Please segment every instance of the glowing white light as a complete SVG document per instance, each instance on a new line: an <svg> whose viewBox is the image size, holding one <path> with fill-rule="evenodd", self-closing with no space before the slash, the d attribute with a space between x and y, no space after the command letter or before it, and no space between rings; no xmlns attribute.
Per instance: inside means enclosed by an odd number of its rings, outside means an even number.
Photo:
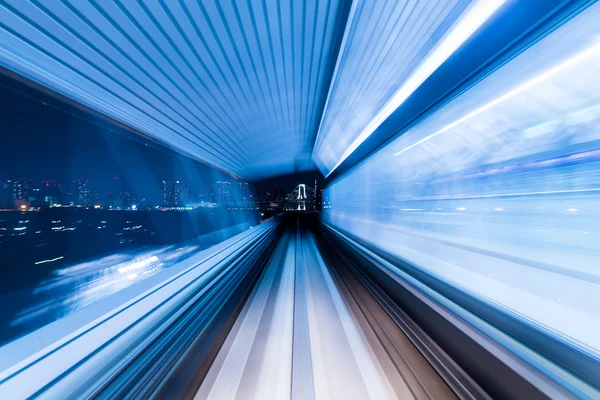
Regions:
<svg viewBox="0 0 600 400"><path fill-rule="evenodd" d="M306 192L306 188L305 184L299 184L298 187L298 195L297 199L306 199L307 197Z"/></svg>
<svg viewBox="0 0 600 400"><path fill-rule="evenodd" d="M57 258L49 259L40 261L33 263L36 265L52 262L57 261L64 258L64 256L59 256L61 257L55 257Z"/></svg>
<svg viewBox="0 0 600 400"><path fill-rule="evenodd" d="M468 208L463 207L459 207L457 208L456 209L456 210L460 211L464 211Z"/></svg>
<svg viewBox="0 0 600 400"><path fill-rule="evenodd" d="M600 349L598 335L581 326L600 326L598 319L589 313L590 296L600 294L586 289L588 282L571 278L576 272L595 273L599 259L594 256L600 235L591 213L595 211L600 188L596 179L600 112L600 81L596 79L600 66L600 45L597 22L600 18L600 4L595 4L511 60L387 146L371 155L331 183L322 196L332 198L335 209L324 209L322 216L325 223L441 276L448 281L462 285L485 302L498 304L552 334L559 333L566 342L596 354ZM402 207L440 208L453 212L454 217L445 212L424 212L409 218L389 212ZM563 268L568 273L556 275L517 260L534 260ZM440 135L420 145L395 158L391 155L432 134ZM559 309L554 301L566 298L570 301ZM501 277L492 272L500 266L504 272ZM458 245L452 249L447 247L449 241ZM422 236L423 244L413 238L417 235ZM580 218L589 212L589 222Z"/></svg>
<svg viewBox="0 0 600 400"><path fill-rule="evenodd" d="M522 93L552 77L563 70L585 60L590 57L595 56L600 52L600 44L596 44L571 58L553 67L532 79L477 109L426 137L418 141L394 154L395 157L447 131L468 120L517 95Z"/></svg>
<svg viewBox="0 0 600 400"><path fill-rule="evenodd" d="M135 279L137 276L137 274L133 273L128 275L128 279L133 280L131 279Z"/></svg>
<svg viewBox="0 0 600 400"><path fill-rule="evenodd" d="M118 268L119 272L124 274L133 271L138 270L151 264L159 260L157 256L153 256L143 260L132 263L123 267Z"/></svg>
<svg viewBox="0 0 600 400"><path fill-rule="evenodd" d="M346 150L335 165L327 174L327 177L374 132L391 114L411 96L432 73L436 70L486 21L504 4L506 0L486 0L474 3L461 17L396 92Z"/></svg>

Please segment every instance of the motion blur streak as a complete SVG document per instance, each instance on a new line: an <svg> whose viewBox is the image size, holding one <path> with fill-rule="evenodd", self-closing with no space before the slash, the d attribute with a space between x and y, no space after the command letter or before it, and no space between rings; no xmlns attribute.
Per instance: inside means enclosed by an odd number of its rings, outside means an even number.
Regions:
<svg viewBox="0 0 600 400"><path fill-rule="evenodd" d="M591 61L596 65L598 61L598 54L600 51L600 43L599 43L568 60L536 77L528 81L524 84L499 97L447 126L406 148L394 154L395 157L410 149L442 133L450 130L456 126L490 109L499 104L516 96L553 77L560 72L567 72L571 74L575 71L563 71L570 67L574 67L581 63L585 62L590 57L597 57Z"/></svg>
<svg viewBox="0 0 600 400"><path fill-rule="evenodd" d="M600 358L600 291L598 206L600 183L600 87L599 4L595 4L439 110L330 185L324 195L333 206L324 210L324 219L334 226L359 237L451 284L477 296L481 301L498 306L565 342L582 349L595 359Z"/></svg>
<svg viewBox="0 0 600 400"><path fill-rule="evenodd" d="M383 338L376 335L374 330L362 316L362 311L348 291L350 287L337 272L326 265L317 246L314 234L305 228L294 227L285 232L263 275L254 289L195 397L201 399L372 399L417 398L422 388L412 380L408 371L393 365L393 357L384 351ZM404 349L412 368L417 368L422 380L427 382L430 393L449 399L454 397L452 391L430 370L408 355L411 349L409 345ZM382 314L376 318L379 324L386 323ZM391 330L385 333L393 338L398 333ZM370 312L377 312L377 307L372 307Z"/></svg>
<svg viewBox="0 0 600 400"><path fill-rule="evenodd" d="M3 278L0 295L0 399L47 399L374 400L397 399L600 399L600 2L589 0L426 0L98 1L0 1L0 87L35 102L40 114L58 112L69 121L80 117L105 134L124 134L105 150L136 172L126 179L114 175L104 204L87 179L73 180L73 194L51 180L36 190L33 178L0 181L0 256ZM17 122L4 141L28 152L27 135ZM139 194L151 188L146 181L161 182L162 198L151 202ZM96 155L95 141L82 129L81 142ZM180 174L202 185L202 191L181 179ZM93 170L113 168L90 161ZM29 152L35 162L47 154ZM55 137L42 130L38 140ZM135 192L122 188L135 180Z"/></svg>
<svg viewBox="0 0 600 400"><path fill-rule="evenodd" d="M349 125L342 131L337 127L322 133L324 142L331 145L340 140L336 146L328 151L334 154L329 154L319 146L319 141L316 147L318 154L317 161L327 176L334 170L368 138L373 132L385 120L449 57L497 10L501 7L505 0L490 0L473 2L421 62L390 98L383 100L385 104L367 125L361 128L360 125ZM405 43L395 45L398 46L409 46L413 43ZM379 79L385 79L383 74L378 74ZM379 65L378 68L386 68L386 65ZM402 25L396 25L397 30ZM335 103L330 107L337 107ZM360 131L355 133L356 129L361 129ZM349 143L348 134L352 142ZM343 151L341 155L335 154ZM352 136L356 137L352 140Z"/></svg>
<svg viewBox="0 0 600 400"><path fill-rule="evenodd" d="M243 259L241 255L267 239L274 231L275 223L265 223L260 228L247 231L227 241L209 252L201 253L157 275L157 279L148 278L128 292L120 291L112 302L102 302L61 319L59 324L45 326L36 332L35 337L27 336L10 343L0 349L2 368L0 375L0 393L15 398L24 398L36 395L48 398L87 397L102 388L106 396L111 397L111 387L105 387L106 383L112 381L117 372L132 376L141 371L135 363L142 350L146 350L149 344L167 346L160 341L175 335L178 341L183 339L172 324L178 320L181 329L190 328L202 331L234 293L233 289L251 269L252 263L245 265L231 260L235 258ZM204 309L208 315L192 324L186 321L186 313L191 312L190 307ZM117 392L124 389L123 383L117 383ZM219 282L234 285L227 290ZM64 375L68 373L69 379L54 381ZM74 370L69 370L73 364L79 366ZM165 357L173 354L160 353ZM199 315L196 310L192 315ZM131 381L132 386L138 381Z"/></svg>

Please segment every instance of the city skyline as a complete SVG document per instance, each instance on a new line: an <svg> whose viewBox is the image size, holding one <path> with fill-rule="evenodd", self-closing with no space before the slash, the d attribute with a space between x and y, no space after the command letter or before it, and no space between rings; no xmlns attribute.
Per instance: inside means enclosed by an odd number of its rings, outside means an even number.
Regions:
<svg viewBox="0 0 600 400"><path fill-rule="evenodd" d="M112 190L101 195L89 180L79 179L64 184L55 180L12 179L0 182L0 210L5 211L15 210L28 211L44 208L61 207L101 208L118 210L189 209L200 207L235 207L250 208L269 213L288 210L318 210L322 201L321 190L318 186L318 180L305 184L299 183L294 190L302 186L304 195L303 202L308 206L299 208L293 191L285 191L275 184L272 189L257 194L250 183L237 180L221 180L199 189L184 181L161 181L162 199L157 202L148 201L142 194L133 192L121 181L120 177L113 177ZM305 198L309 189L311 196Z"/></svg>
<svg viewBox="0 0 600 400"><path fill-rule="evenodd" d="M0 78L0 129L3 133L0 145L0 182L18 179L32 179L37 182L44 180L53 180L64 185L77 179L87 179L102 196L113 189L112 177L117 176L129 185L131 192L141 193L152 203L160 203L162 196L162 181L185 181L197 187L207 186L221 179L234 179L233 177L133 133L104 119L87 113L82 110L2 74Z"/></svg>
<svg viewBox="0 0 600 400"><path fill-rule="evenodd" d="M87 207L96 205L119 208L127 208L133 205L144 205L173 207L182 206L198 202L211 202L219 204L248 201L252 200L253 194L249 183L235 180L231 181L223 180L198 188L187 182L178 180L160 182L162 194L159 202L150 201L144 197L144 193L133 192L127 185L122 183L120 177L113 177L111 190L101 193L94 187L94 183L87 179L77 179L64 183L52 179L38 180L31 178L19 178L0 181L0 208L11 208L18 209L20 205L25 204L29 207L47 207L55 205L73 205ZM230 185L229 189L226 193L219 187L225 185Z"/></svg>
<svg viewBox="0 0 600 400"><path fill-rule="evenodd" d="M82 111L53 97L5 76L0 76L0 130L4 133L0 147L0 182L32 179L37 186L43 181L53 181L61 185L63 191L68 192L73 181L87 180L89 189L97 191L98 199L104 200L115 193L127 192L136 198L142 198L152 204L164 204L163 181L178 181L188 183L197 191L209 190L220 181L238 181L234 177L156 144L110 122ZM308 184L316 178L321 182L323 178L319 171L302 174L279 177L274 180L251 182L259 196L279 189L288 192L301 180ZM116 175L127 190L115 190L113 179Z"/></svg>

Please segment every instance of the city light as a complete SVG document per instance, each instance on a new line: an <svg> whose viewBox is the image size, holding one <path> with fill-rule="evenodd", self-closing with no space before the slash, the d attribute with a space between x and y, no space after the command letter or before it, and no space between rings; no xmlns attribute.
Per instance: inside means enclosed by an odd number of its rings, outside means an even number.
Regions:
<svg viewBox="0 0 600 400"><path fill-rule="evenodd" d="M34 263L36 265L48 263L53 262L60 260L64 258L64 256L61 256L51 259L39 261Z"/></svg>
<svg viewBox="0 0 600 400"><path fill-rule="evenodd" d="M600 398L600 1L415 0L407 1L137 1L0 1L0 92L3 135L0 151L0 299L0 399L53 398L351 399L436 398Z"/></svg>
<svg viewBox="0 0 600 400"><path fill-rule="evenodd" d="M174 181L162 181L162 200L155 199L155 204L147 204L151 201L144 199L139 199L140 195L127 186L119 179L113 178L113 184L117 185L117 190L104 192L106 196L101 196L96 188L88 186L90 180L74 179L71 184L64 187L54 181L37 181L30 179L9 180L4 183L0 182L0 211L18 210L23 211L39 211L46 208L78 208L100 210L120 211L124 210L139 211L158 210L189 211L201 208L210 208L223 207L235 209L247 209L253 201L250 186L247 182L233 180L218 180L214 186L209 186L203 189L192 184L178 180ZM106 185L106 182L95 182L92 184ZM137 200L141 200L145 203L140 205ZM150 189L146 187L141 190Z"/></svg>
<svg viewBox="0 0 600 400"><path fill-rule="evenodd" d="M118 268L118 272L122 273L123 274L138 270L146 267L158 261L160 259L156 256L152 256L148 258L140 261L134 262L124 266Z"/></svg>

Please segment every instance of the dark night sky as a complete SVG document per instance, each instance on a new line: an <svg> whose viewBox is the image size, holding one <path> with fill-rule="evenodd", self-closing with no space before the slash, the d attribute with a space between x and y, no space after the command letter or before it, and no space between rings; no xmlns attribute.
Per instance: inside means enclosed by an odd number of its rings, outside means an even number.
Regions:
<svg viewBox="0 0 600 400"><path fill-rule="evenodd" d="M144 197L151 202L160 201L162 180L178 180L191 184L198 190L203 190L213 182L224 177L221 173L139 137L126 130L59 100L55 97L26 85L0 73L0 181L22 178L38 180L49 179L57 181L67 189L70 182L75 179L88 179L90 187L98 190L102 199L113 187L113 177L120 175L138 197ZM324 178L318 171L265 180L255 184L257 192L271 191L275 185L286 191L290 191L299 183L311 184L316 177L321 184Z"/></svg>
<svg viewBox="0 0 600 400"><path fill-rule="evenodd" d="M324 177L317 169L316 171L305 172L277 177L255 182L254 185L257 193L270 192L276 187L287 192L291 192L298 184L303 183L312 187L316 178L318 181L318 186L322 188Z"/></svg>
<svg viewBox="0 0 600 400"><path fill-rule="evenodd" d="M162 180L178 180L191 184L199 191L203 190L213 182L222 178L222 174L208 167L137 136L126 130L65 103L49 95L0 74L0 181L19 178L39 180L50 179L61 183L66 190L73 179L88 179L90 187L98 190L102 199L108 191L114 190L113 177L118 175L138 197L144 197L151 202L160 202Z"/></svg>

